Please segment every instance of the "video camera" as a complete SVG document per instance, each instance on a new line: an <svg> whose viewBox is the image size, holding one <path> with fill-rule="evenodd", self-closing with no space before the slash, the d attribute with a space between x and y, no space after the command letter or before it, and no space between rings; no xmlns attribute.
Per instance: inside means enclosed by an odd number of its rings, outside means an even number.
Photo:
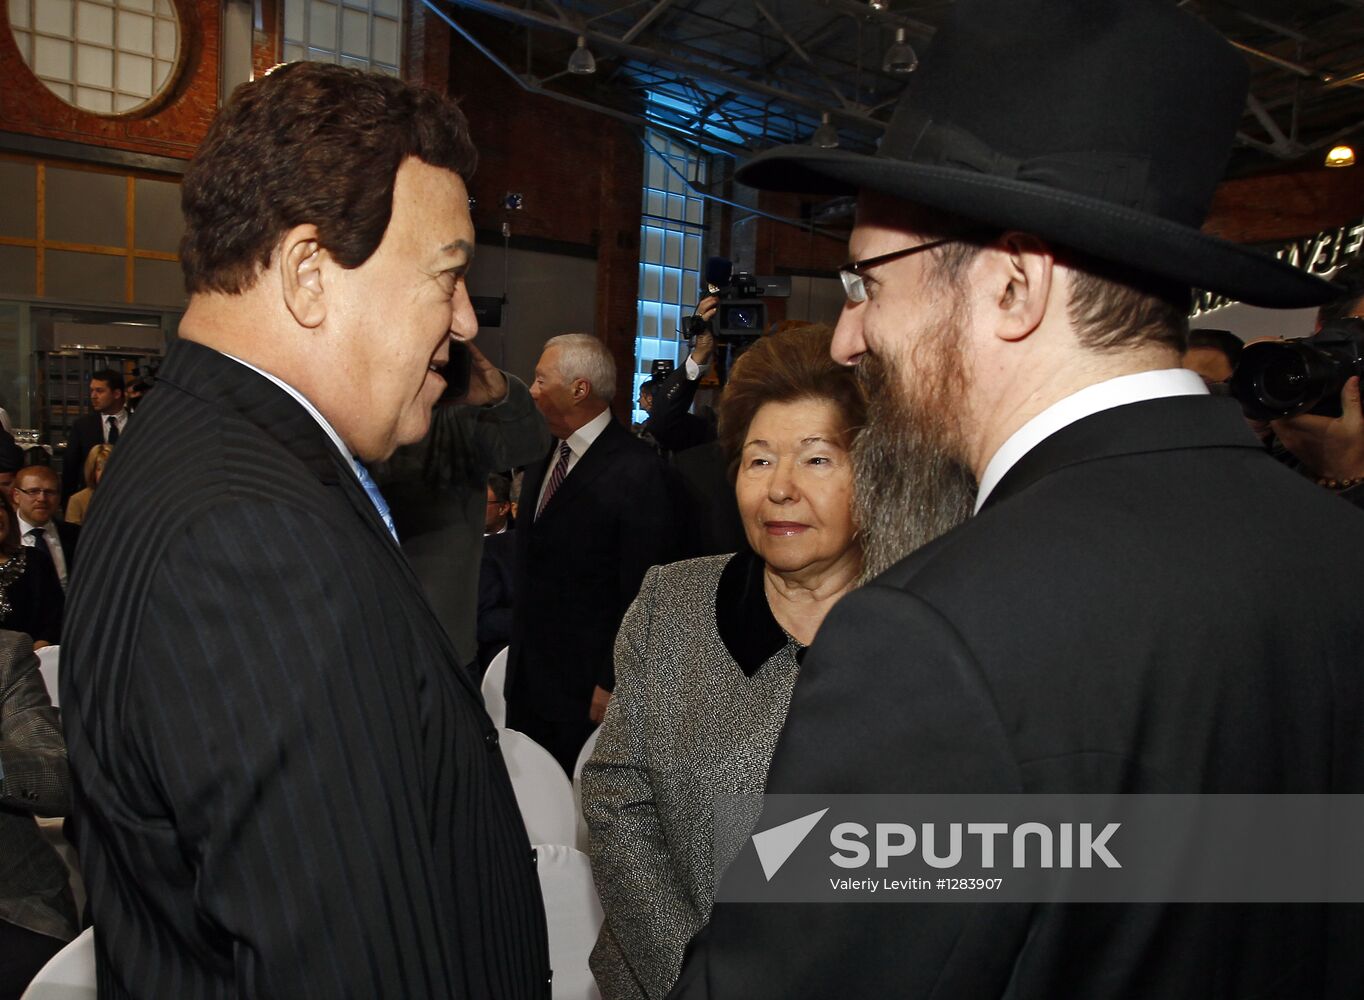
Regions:
<svg viewBox="0 0 1364 1000"><path fill-rule="evenodd" d="M1351 376L1364 375L1364 319L1345 318L1326 322L1315 335L1303 339L1256 343L1243 348L1231 380L1231 395L1237 399L1248 417L1265 420L1310 413L1331 417L1341 416L1340 391Z"/></svg>
<svg viewBox="0 0 1364 1000"><path fill-rule="evenodd" d="M719 257L712 257L707 260L702 287L700 291L701 299L712 295L720 299L717 311L711 323L712 331L718 340L744 340L756 338L768 330L766 298L791 296L791 284L788 276L757 276L741 271L734 271L732 261ZM705 328L688 330L690 336L694 336Z"/></svg>

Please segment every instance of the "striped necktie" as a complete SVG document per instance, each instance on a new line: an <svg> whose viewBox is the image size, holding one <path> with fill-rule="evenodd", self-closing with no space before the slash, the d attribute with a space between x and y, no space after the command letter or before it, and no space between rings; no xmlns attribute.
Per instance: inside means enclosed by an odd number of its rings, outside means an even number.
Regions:
<svg viewBox="0 0 1364 1000"><path fill-rule="evenodd" d="M368 497L376 509L395 542L399 541L395 525L390 510L379 489L366 468L357 458L353 458L352 462L357 476Z"/></svg>
<svg viewBox="0 0 1364 1000"><path fill-rule="evenodd" d="M552 471L536 516L537 521L542 514L553 496L567 475L569 459L572 453L569 446L565 440L560 445L558 459Z"/></svg>

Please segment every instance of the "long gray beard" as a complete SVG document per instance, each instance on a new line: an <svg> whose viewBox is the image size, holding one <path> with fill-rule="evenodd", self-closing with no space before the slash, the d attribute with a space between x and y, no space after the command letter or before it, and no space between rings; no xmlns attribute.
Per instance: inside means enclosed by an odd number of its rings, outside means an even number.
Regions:
<svg viewBox="0 0 1364 1000"><path fill-rule="evenodd" d="M904 401L900 381L890 364L869 354L858 363L857 373L868 396L868 422L853 444L855 499L863 556L862 583L871 580L909 554L965 521L971 515L976 493L975 477L955 455L960 433L951 412L961 396L952 390L962 377L959 357L946 358L932 386L924 386L914 405Z"/></svg>

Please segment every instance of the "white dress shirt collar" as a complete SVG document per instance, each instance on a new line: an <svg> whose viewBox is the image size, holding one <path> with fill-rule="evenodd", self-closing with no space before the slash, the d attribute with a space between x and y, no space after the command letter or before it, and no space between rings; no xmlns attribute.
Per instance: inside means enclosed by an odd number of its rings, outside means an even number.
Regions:
<svg viewBox="0 0 1364 1000"><path fill-rule="evenodd" d="M348 465L353 461L351 453L333 427L308 399L292 386L270 373L261 369L247 361L221 351L225 356L261 375L283 390L302 405L326 433Z"/></svg>
<svg viewBox="0 0 1364 1000"><path fill-rule="evenodd" d="M102 434L106 444L109 433L109 418L112 417L119 432L121 434L126 430L126 426L128 419L129 411L126 405L115 414L98 414L100 422Z"/></svg>
<svg viewBox="0 0 1364 1000"><path fill-rule="evenodd" d="M1025 423L1007 439L990 460L980 480L975 507L977 513L1008 471L1026 454L1046 438L1080 419L1111 408L1145 400L1185 395L1206 395L1208 390L1201 377L1190 370L1178 368L1148 371L1118 377L1090 385L1054 403Z"/></svg>
<svg viewBox="0 0 1364 1000"><path fill-rule="evenodd" d="M45 526L39 526L27 521L23 516L16 511L16 519L19 526L21 541L26 546L35 547L35 542L29 533L35 528L42 530L48 545L48 551L58 575L61 584L64 589L67 581L66 559L60 536L55 522L50 520Z"/></svg>
<svg viewBox="0 0 1364 1000"><path fill-rule="evenodd" d="M605 429L612 419L612 414L609 407L586 424L576 430L566 439L574 458L581 458Z"/></svg>

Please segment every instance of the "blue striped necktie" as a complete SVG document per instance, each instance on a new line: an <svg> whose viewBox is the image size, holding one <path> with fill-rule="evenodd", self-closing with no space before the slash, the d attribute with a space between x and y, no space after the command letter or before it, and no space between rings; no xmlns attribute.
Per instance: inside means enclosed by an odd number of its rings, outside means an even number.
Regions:
<svg viewBox="0 0 1364 1000"><path fill-rule="evenodd" d="M352 463L358 478L368 497L376 509L395 542L399 541L394 522L389 507L365 466L357 458L353 458Z"/></svg>

